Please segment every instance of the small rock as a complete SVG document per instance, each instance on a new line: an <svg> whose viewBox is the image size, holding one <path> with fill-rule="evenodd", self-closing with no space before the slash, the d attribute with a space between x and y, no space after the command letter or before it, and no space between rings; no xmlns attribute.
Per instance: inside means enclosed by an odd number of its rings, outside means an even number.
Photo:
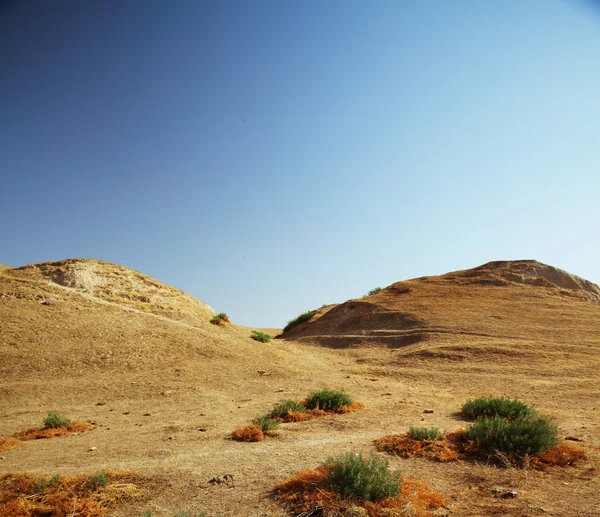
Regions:
<svg viewBox="0 0 600 517"><path fill-rule="evenodd" d="M518 494L517 492L513 490L510 490L502 494L501 498L515 498L519 495Z"/></svg>
<svg viewBox="0 0 600 517"><path fill-rule="evenodd" d="M496 487L491 490L493 494L499 494L503 492L504 490L504 489L500 487Z"/></svg>
<svg viewBox="0 0 600 517"><path fill-rule="evenodd" d="M280 387L278 390L278 392L283 392L284 390L284 388Z"/></svg>
<svg viewBox="0 0 600 517"><path fill-rule="evenodd" d="M171 396L174 392L172 390L169 390L161 392L161 395L166 396Z"/></svg>
<svg viewBox="0 0 600 517"><path fill-rule="evenodd" d="M566 436L565 439L566 440L580 442L584 441L583 438L581 438L573 436Z"/></svg>
<svg viewBox="0 0 600 517"><path fill-rule="evenodd" d="M128 411L126 412L121 413L124 415L128 415L131 413Z"/></svg>
<svg viewBox="0 0 600 517"><path fill-rule="evenodd" d="M43 305L52 305L56 304L56 301L53 299L45 299L40 302Z"/></svg>
<svg viewBox="0 0 600 517"><path fill-rule="evenodd" d="M5 456L1 456L0 459L1 460L5 460L6 459Z"/></svg>
<svg viewBox="0 0 600 517"><path fill-rule="evenodd" d="M92 448L88 449L88 452L93 452L97 450L97 448L95 447L90 447Z"/></svg>
<svg viewBox="0 0 600 517"><path fill-rule="evenodd" d="M148 417L152 416L151 413L144 413L143 415L144 417Z"/></svg>
<svg viewBox="0 0 600 517"><path fill-rule="evenodd" d="M383 393L382 396L390 396L393 394L390 392L385 392L387 393Z"/></svg>
<svg viewBox="0 0 600 517"><path fill-rule="evenodd" d="M423 413L430 414L434 413L434 410L432 409L425 409L424 408Z"/></svg>
<svg viewBox="0 0 600 517"><path fill-rule="evenodd" d="M208 430L205 428L199 428L198 431L202 432L206 432Z"/></svg>
<svg viewBox="0 0 600 517"><path fill-rule="evenodd" d="M169 435L171 436L168 436L168 440L173 440L175 439L173 435Z"/></svg>

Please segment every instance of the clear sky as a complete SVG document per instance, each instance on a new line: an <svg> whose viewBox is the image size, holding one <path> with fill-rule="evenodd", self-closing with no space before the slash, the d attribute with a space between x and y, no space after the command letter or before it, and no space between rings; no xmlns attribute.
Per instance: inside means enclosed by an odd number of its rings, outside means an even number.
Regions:
<svg viewBox="0 0 600 517"><path fill-rule="evenodd" d="M96 258L130 267L180 288L244 325L280 327L305 310L363 295L371 288L410 278L473 267L491 260L533 258L600 283L600 8L585 0L293 1L4 0L0 8L0 263L13 266L74 257Z"/></svg>

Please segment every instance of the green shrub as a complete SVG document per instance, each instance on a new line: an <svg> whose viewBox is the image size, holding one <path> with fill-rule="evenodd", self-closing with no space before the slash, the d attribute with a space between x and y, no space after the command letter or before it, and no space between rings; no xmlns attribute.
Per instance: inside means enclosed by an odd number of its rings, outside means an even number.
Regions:
<svg viewBox="0 0 600 517"><path fill-rule="evenodd" d="M280 424L277 420L273 419L270 414L269 414L258 417L253 422L260 427L263 432L267 432L272 431L278 428Z"/></svg>
<svg viewBox="0 0 600 517"><path fill-rule="evenodd" d="M518 455L538 455L555 446L559 443L557 425L553 423L551 418L543 416L521 417L511 420L498 416L493 417L480 417L468 430L467 436L470 440L474 440L485 448Z"/></svg>
<svg viewBox="0 0 600 517"><path fill-rule="evenodd" d="M217 316L223 320L228 321L229 319L227 314L222 312L223 313L219 313Z"/></svg>
<svg viewBox="0 0 600 517"><path fill-rule="evenodd" d="M328 471L327 483L330 489L346 497L356 497L368 501L377 501L389 497L395 497L400 495L400 473L391 473L388 469L388 462L380 459L372 453L365 460L361 454L349 453L338 459L329 458L324 465Z"/></svg>
<svg viewBox="0 0 600 517"><path fill-rule="evenodd" d="M309 409L320 409L326 411L335 411L343 406L347 406L353 403L353 399L348 395L342 391L329 390L328 388L324 388L323 390L310 394L306 400L306 404Z"/></svg>
<svg viewBox="0 0 600 517"><path fill-rule="evenodd" d="M380 287L376 287L368 292L367 296L370 296L375 294L381 291L383 289Z"/></svg>
<svg viewBox="0 0 600 517"><path fill-rule="evenodd" d="M44 478L40 478L35 482L32 483L32 487L35 493L41 492L49 488L56 486L59 480L60 475L54 475L49 481Z"/></svg>
<svg viewBox="0 0 600 517"><path fill-rule="evenodd" d="M311 310L301 314L294 319L290 320L284 328L283 331L286 332L306 321L310 320L317 311L315 310Z"/></svg>
<svg viewBox="0 0 600 517"><path fill-rule="evenodd" d="M109 481L109 477L104 471L99 471L89 477L89 480L95 490L99 487L105 487Z"/></svg>
<svg viewBox="0 0 600 517"><path fill-rule="evenodd" d="M416 440L437 440L440 436L440 432L438 428L432 427L429 428L425 427L416 427L411 426L408 433L410 437Z"/></svg>
<svg viewBox="0 0 600 517"><path fill-rule="evenodd" d="M530 417L535 416L535 411L527 405L517 399L512 400L507 398L492 397L476 398L469 400L462 406L462 413L474 419L482 417L492 417L496 416L511 419Z"/></svg>
<svg viewBox="0 0 600 517"><path fill-rule="evenodd" d="M270 336L267 334L262 332L256 331L252 331L252 333L251 338L257 341L261 342L266 343L270 342Z"/></svg>
<svg viewBox="0 0 600 517"><path fill-rule="evenodd" d="M307 411L306 407L300 404L293 400L289 399L283 401L279 403L273 408L269 414L270 418L283 418L292 412L297 412L306 413Z"/></svg>
<svg viewBox="0 0 600 517"><path fill-rule="evenodd" d="M225 320L219 315L215 315L210 321L210 323L217 325L219 325Z"/></svg>
<svg viewBox="0 0 600 517"><path fill-rule="evenodd" d="M58 412L54 410L49 412L45 418L43 422L45 428L55 428L67 426L72 422L68 418L61 416Z"/></svg>

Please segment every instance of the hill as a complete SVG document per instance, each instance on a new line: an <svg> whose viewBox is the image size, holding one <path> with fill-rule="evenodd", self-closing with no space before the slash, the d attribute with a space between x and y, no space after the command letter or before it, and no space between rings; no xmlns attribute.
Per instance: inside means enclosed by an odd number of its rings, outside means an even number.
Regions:
<svg viewBox="0 0 600 517"><path fill-rule="evenodd" d="M523 399L559 420L561 436L578 436L589 454L600 454L599 384L600 358L600 308L597 285L535 261L492 262L478 268L395 283L374 295L319 309L313 318L266 345L249 339L251 329L231 324L222 327L209 323L216 311L181 291L122 266L86 259L69 260L0 270L0 437L40 424L47 412L55 408L77 420L94 420L95 430L70 437L33 441L0 453L0 473L30 471L46 475L96 472L101 469L127 468L151 479L141 498L122 501L111 516L139 516L148 508L154 517L172 516L176 509L191 508L208 511L208 515L281 516L287 514L268 495L274 484L333 455L349 451L371 452L373 439L406 429L411 425L433 425L449 431L467 425L456 412L467 398L491 393ZM391 460L393 466L422 479L451 500L454 515L598 515L597 495L600 477L582 468L544 473L501 469L488 465L437 464L421 458ZM287 425L278 438L253 445L229 441L229 433L288 397L300 401L312 390L326 387L345 390L367 405L361 412ZM235 488L207 485L207 479L227 473L235 474ZM495 486L516 489L520 495L514 501L496 498L490 488Z"/></svg>

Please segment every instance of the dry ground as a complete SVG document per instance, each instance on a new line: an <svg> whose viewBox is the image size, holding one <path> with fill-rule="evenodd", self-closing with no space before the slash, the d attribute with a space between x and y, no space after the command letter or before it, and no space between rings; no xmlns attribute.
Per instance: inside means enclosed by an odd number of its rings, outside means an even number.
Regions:
<svg viewBox="0 0 600 517"><path fill-rule="evenodd" d="M154 517L170 516L178 509L190 508L216 516L285 516L269 494L274 485L299 471L316 466L328 457L349 451L371 452L374 438L406 431L410 425L434 425L449 431L467 425L456 412L467 398L490 394L518 397L558 419L561 436L582 437L581 445L594 459L600 457L600 304L548 285L470 283L459 275L402 282L366 299L352 301L357 308L337 308L343 316L327 326L324 315L317 331L297 329L296 341L281 338L264 345L249 339L250 329L233 325L219 327L207 323L213 313L204 303L196 307L184 293L169 292L169 306L148 294L148 303L131 295L109 298L95 288L61 286L53 282L53 265L36 268L0 271L0 436L8 436L24 428L39 426L49 410L57 409L75 420L94 420L97 429L73 436L27 442L0 454L0 473L33 472L46 475L92 473L102 469L129 469L149 478L142 497L124 502L109 514L116 517L139 516L148 508ZM392 466L428 483L451 501L451 515L600 516L600 464L540 471L499 468L483 464L456 463L442 464L418 458L407 460L389 458ZM285 398L300 399L323 386L345 390L367 406L361 412L284 425L279 437L254 444L229 441L228 434ZM235 476L234 487L208 485L209 478L229 473ZM517 499L498 499L492 488L516 489ZM120 267L94 262L95 270L107 276ZM358 308L363 315L351 321L345 316ZM404 284L412 290L401 293Z"/></svg>

